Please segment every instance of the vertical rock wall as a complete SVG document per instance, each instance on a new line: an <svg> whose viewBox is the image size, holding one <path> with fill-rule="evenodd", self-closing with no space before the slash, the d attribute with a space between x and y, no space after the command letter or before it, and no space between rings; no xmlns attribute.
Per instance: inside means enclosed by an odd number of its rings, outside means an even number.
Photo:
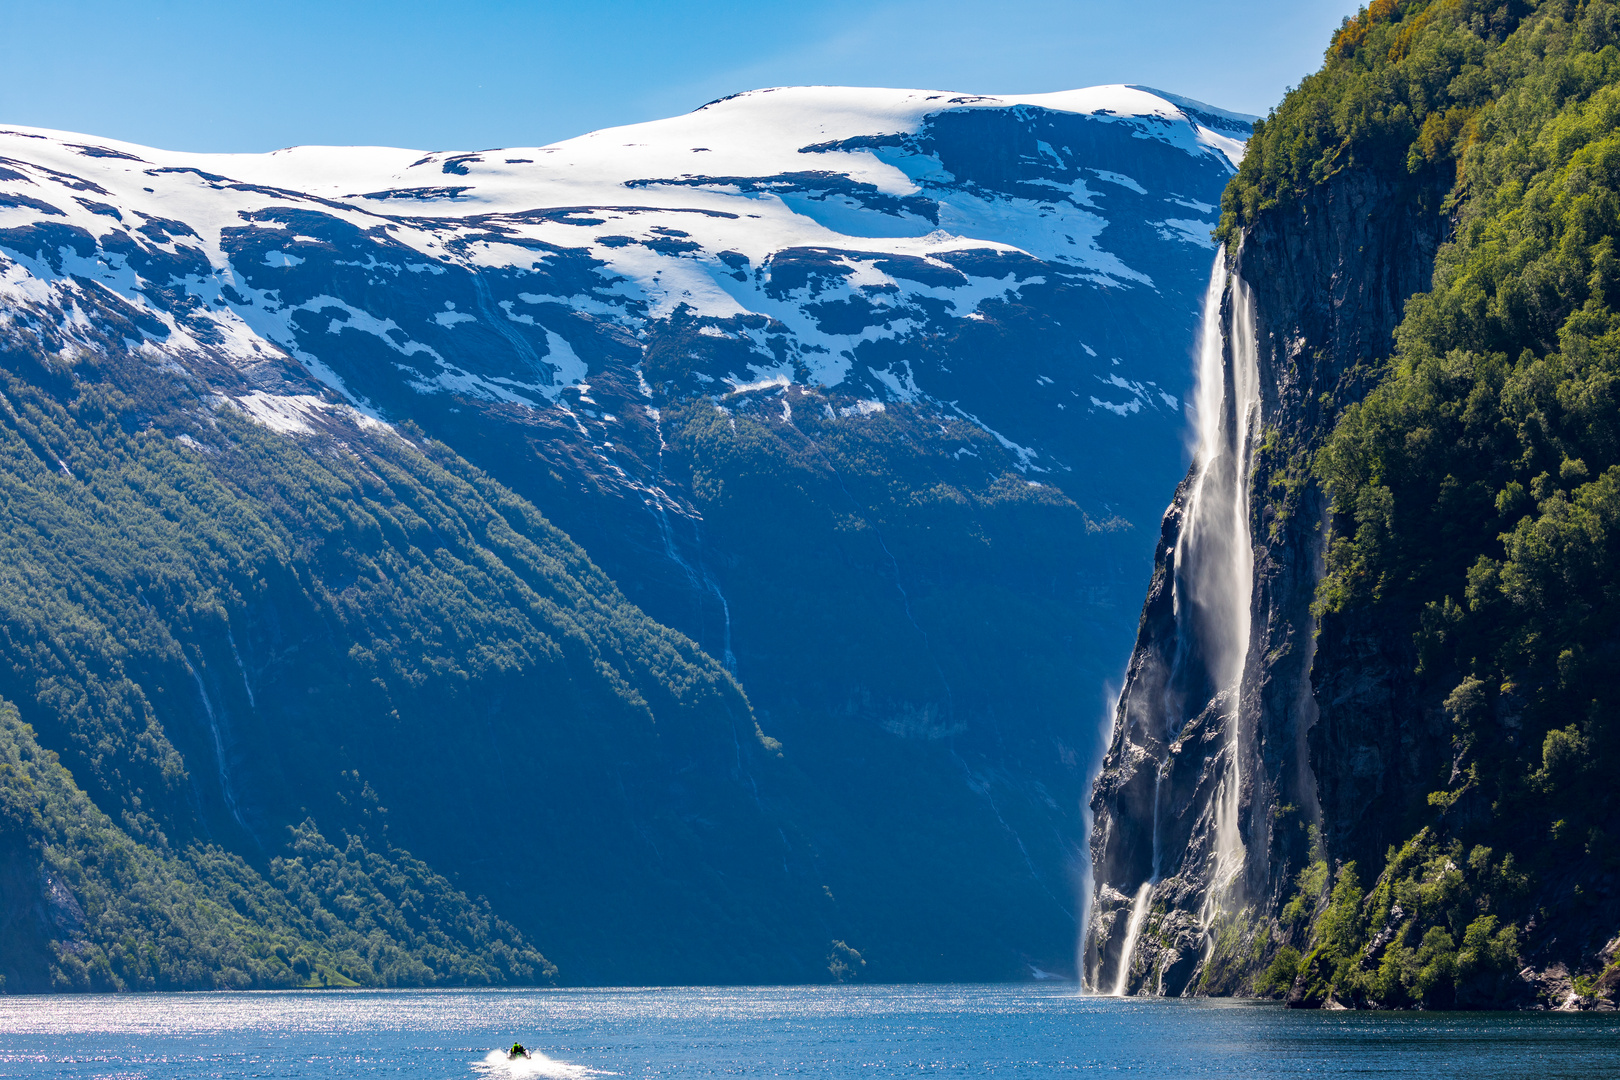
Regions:
<svg viewBox="0 0 1620 1080"><path fill-rule="evenodd" d="M1209 677L1206 657L1222 629L1189 617L1190 567L1176 565L1205 460L1195 461L1164 516L1154 571L1107 755L1093 794L1093 902L1082 962L1088 987L1101 992L1168 995L1243 992L1266 953L1253 947L1256 930L1272 924L1289 882L1308 857L1312 825L1319 827L1328 852L1346 859L1381 849L1392 834L1379 806L1431 753L1432 735L1402 729L1393 708L1411 663L1409 642L1381 639L1377 627L1330 625L1319 639L1310 613L1328 525L1327 499L1311 476L1309 461L1345 405L1361 397L1390 348L1407 297L1430 286L1434 255L1449 226L1440 209L1445 189L1348 169L1293 206L1271 210L1246 232L1208 309L1220 319L1221 387L1228 425L1243 423L1234 413L1235 363L1258 368L1258 434L1253 445L1229 438L1224 445L1245 489L1253 567L1242 675L1224 686ZM1235 831L1241 847L1224 860L1222 828ZM1242 337L1253 330L1252 361Z"/></svg>

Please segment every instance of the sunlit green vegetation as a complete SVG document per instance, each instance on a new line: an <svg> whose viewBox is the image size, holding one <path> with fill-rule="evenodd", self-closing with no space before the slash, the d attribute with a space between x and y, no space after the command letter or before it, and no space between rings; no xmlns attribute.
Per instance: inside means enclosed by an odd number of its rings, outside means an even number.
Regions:
<svg viewBox="0 0 1620 1080"><path fill-rule="evenodd" d="M1317 603L1325 618L1357 616L1410 641L1418 681L1448 726L1455 758L1426 799L1432 824L1392 852L1365 899L1355 866L1301 886L1315 912L1311 951L1298 962L1311 996L1369 997L1388 1004L1491 1004L1518 959L1523 928L1538 916L1577 919L1581 893L1537 891L1553 873L1582 880L1603 875L1620 861L1614 838L1620 606L1620 35L1620 6L1607 2L1376 1L1336 34L1322 71L1303 82L1259 129L1224 205L1227 236L1271 210L1286 212L1308 190L1347 169L1371 169L1386 177L1456 174L1449 204L1455 236L1438 254L1432 291L1409 301L1393 354L1366 401L1349 406L1314 465L1333 496L1333 538Z"/></svg>
<svg viewBox="0 0 1620 1080"><path fill-rule="evenodd" d="M1507 982L1519 969L1520 934L1502 915L1517 913L1529 890L1529 877L1518 871L1511 853L1498 861L1491 849L1480 845L1466 851L1460 840L1443 843L1427 828L1391 855L1371 894L1365 892L1354 862L1341 865L1330 890L1326 890L1327 863L1317 862L1301 873L1296 899L1316 907L1309 951L1303 956L1291 948L1282 948L1254 986L1261 993L1288 992L1302 974L1301 993L1306 1000L1358 1004L1374 1001L1385 1007L1486 1007L1511 1003Z"/></svg>
<svg viewBox="0 0 1620 1080"><path fill-rule="evenodd" d="M510 928L403 851L370 851L359 835L336 848L308 821L294 832L287 856L274 859L268 877L214 844L194 843L181 850L159 850L134 840L91 803L53 753L43 749L9 703L0 703L0 853L14 894L39 896L40 917L14 919L0 948L0 962L23 977L47 974L51 989L126 990L525 983L547 979L555 969Z"/></svg>

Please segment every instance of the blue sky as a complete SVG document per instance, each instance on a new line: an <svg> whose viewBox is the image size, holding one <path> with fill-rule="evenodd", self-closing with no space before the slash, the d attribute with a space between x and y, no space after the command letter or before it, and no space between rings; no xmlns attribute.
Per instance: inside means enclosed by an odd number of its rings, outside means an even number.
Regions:
<svg viewBox="0 0 1620 1080"><path fill-rule="evenodd" d="M718 96L761 86L810 83L902 86L990 93L1033 93L1115 81L1146 84L1241 111L1264 113L1290 85L1318 67L1331 30L1358 5L1348 0L977 0L710 0L600 0L566 3L543 0L347 0L256 2L233 0L0 0L6 59L0 78L0 122L59 128L187 151L258 151L302 143L370 143L444 150L543 144L598 128L682 113Z"/></svg>

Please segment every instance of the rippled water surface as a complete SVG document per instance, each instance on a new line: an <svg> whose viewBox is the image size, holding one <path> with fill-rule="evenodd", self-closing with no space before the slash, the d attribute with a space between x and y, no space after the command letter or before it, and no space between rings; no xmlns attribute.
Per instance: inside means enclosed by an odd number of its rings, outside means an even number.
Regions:
<svg viewBox="0 0 1620 1080"><path fill-rule="evenodd" d="M1050 985L419 992L311 992L74 997L0 997L0 1077L128 1080L219 1077L666 1077L739 1076L892 1077L993 1075L1011 1077L1120 1073L1150 1077L1263 1077L1582 1078L1620 1076L1620 1018L1615 1015L1294 1013L1273 1005L1082 998ZM509 1064L491 1049L518 1040L539 1052L533 1060Z"/></svg>

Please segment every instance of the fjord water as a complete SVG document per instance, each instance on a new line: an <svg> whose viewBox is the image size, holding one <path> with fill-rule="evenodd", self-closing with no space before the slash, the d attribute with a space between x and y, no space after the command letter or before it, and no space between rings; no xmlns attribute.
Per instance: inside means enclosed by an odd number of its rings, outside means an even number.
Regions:
<svg viewBox="0 0 1620 1080"><path fill-rule="evenodd" d="M1299 1012L1271 1004L1077 997L1070 986L943 986L634 989L525 991L285 992L0 998L0 1077L143 1080L231 1077L628 1077L769 1076L872 1077L947 1075L1026 1077L1120 1073L1170 1080L1181 1077L1423 1076L1430 1080L1535 1076L1539 1080L1620 1075L1620 1015ZM539 1052L532 1061L509 1065L491 1050L518 1039Z"/></svg>

